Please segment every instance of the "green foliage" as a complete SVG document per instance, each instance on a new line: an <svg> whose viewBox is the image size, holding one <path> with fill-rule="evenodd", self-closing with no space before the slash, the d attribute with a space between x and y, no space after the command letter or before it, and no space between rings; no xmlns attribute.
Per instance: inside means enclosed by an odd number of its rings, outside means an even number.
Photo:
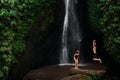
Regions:
<svg viewBox="0 0 120 80"><path fill-rule="evenodd" d="M93 2L91 3L87 3L92 6L88 6L89 17L90 16L95 18L97 19L88 18L90 19L89 22L91 26L92 24L93 30L98 31L96 30L100 29L104 35L103 36L104 42L104 46L107 52L112 56L113 56L116 61L120 62L120 51L119 53L120 47L120 24L119 26L120 22L120 1L118 0L101 0L97 1L97 5L96 6L94 0L93 1L91 0L88 0ZM93 24L96 22L98 24ZM93 4L95 5L93 8ZM95 14L96 12L97 14L97 15ZM94 15L93 13L94 11Z"/></svg>
<svg viewBox="0 0 120 80"><path fill-rule="evenodd" d="M102 27L102 31L104 34L104 41L106 50L111 54L109 55L112 55L115 59L115 60L120 62L120 53L119 55L120 51L119 53L120 47L120 35L119 37L120 33L120 24L119 26L120 22L120 14L119 16L120 12L120 2L118 0L112 1L113 0L109 1L105 0L103 1L99 1L98 6L98 8L100 8L99 12L102 14L99 14L101 29Z"/></svg>
<svg viewBox="0 0 120 80"><path fill-rule="evenodd" d="M74 71L69 71L69 76L72 76L78 74L80 75L80 78L74 80L98 80L104 75L101 73L95 73L87 71L87 72Z"/></svg>
<svg viewBox="0 0 120 80"><path fill-rule="evenodd" d="M75 75L80 73L77 71L71 71L67 74L69 74L69 76Z"/></svg>
<svg viewBox="0 0 120 80"><path fill-rule="evenodd" d="M53 5L55 1L53 0L0 0L0 80L7 79L9 72L10 71L14 68L15 64L19 62L21 60L19 60L22 55L21 53L25 48L25 42L24 38L28 33L28 32L32 25L34 25L36 20L35 17L39 21L41 30L41 32L44 27L44 31L46 29L44 25L42 25L44 19L44 23L49 25L49 24L53 22ZM39 17L35 16L38 15L39 15Z"/></svg>
<svg viewBox="0 0 120 80"><path fill-rule="evenodd" d="M84 75L79 78L74 80L95 80L93 79L89 76Z"/></svg>
<svg viewBox="0 0 120 80"><path fill-rule="evenodd" d="M92 30L96 30L100 28L98 27L99 25L98 10L99 9L95 6L97 6L97 2L99 1L96 0L88 0L88 20L90 27L91 25Z"/></svg>
<svg viewBox="0 0 120 80"><path fill-rule="evenodd" d="M103 75L102 74L98 74L90 72L86 72L88 73L81 74L80 78L74 80L99 80Z"/></svg>
<svg viewBox="0 0 120 80"><path fill-rule="evenodd" d="M90 79L95 80L99 80L103 75L102 74L98 74L90 72L88 73L87 73L90 78Z"/></svg>
<svg viewBox="0 0 120 80"><path fill-rule="evenodd" d="M30 27L33 23L34 22L33 19L33 15L29 14L31 13L30 9L31 9L33 8L28 8L28 3L24 4L26 3L21 2L18 0L1 0L0 3L0 31L1 29L0 34L0 68L1 66L0 75L0 79L6 79L8 76L8 72L11 70L15 63L17 63L18 60L16 59L19 57L19 53L20 53L24 50L25 46L24 40L23 39L24 37L27 33ZM27 13L25 12L26 10L27 12Z"/></svg>

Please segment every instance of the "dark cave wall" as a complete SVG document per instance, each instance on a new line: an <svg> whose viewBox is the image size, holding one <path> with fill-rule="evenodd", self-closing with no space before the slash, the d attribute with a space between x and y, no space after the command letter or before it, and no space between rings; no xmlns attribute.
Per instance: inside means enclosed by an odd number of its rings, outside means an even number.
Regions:
<svg viewBox="0 0 120 80"><path fill-rule="evenodd" d="M55 5L54 14L55 19L53 24L49 25L46 25L47 29L45 32L41 32L40 27L39 18L38 20L39 13L35 16L37 16L35 20L36 20L36 22L30 30L29 34L27 35L25 39L26 41L26 49L24 50L24 54L22 59L21 61L16 67L11 75L10 74L9 80L22 80L22 79L26 73L33 69L41 67L48 65L57 64L59 63L59 50L60 46L59 45L61 38L61 31L64 19L64 0L57 0ZM44 21L43 22L44 24Z"/></svg>
<svg viewBox="0 0 120 80"><path fill-rule="evenodd" d="M103 39L103 35L101 31L99 30L93 31L91 26L90 25L88 21L88 13L89 15L88 11L88 7L87 9L88 5L88 0L78 0L78 3L76 5L76 9L79 21L80 21L80 25L82 28L82 34L83 38L82 38L80 50L81 50L81 54L80 59L84 61L91 62L92 62L93 53L92 50L92 40L95 39L97 40L97 51L99 56L103 59L106 57L104 56L105 50L103 46L104 46Z"/></svg>
<svg viewBox="0 0 120 80"><path fill-rule="evenodd" d="M87 34L85 33L88 32L90 30L88 26L87 17L87 0L77 0L78 2L76 5L76 9L78 17L80 23L80 27L82 27L82 34L83 36Z"/></svg>
<svg viewBox="0 0 120 80"><path fill-rule="evenodd" d="M25 39L26 41L26 49L24 51L24 55L21 61L16 67L13 72L14 73L10 76L9 80L22 80L22 79L26 73L28 73L30 70L38 68L49 65L57 64L59 63L59 59L60 51L59 51L61 47L60 45L61 43L61 36L62 30L64 19L65 11L64 0L57 0L56 3L55 7L54 14L55 19L53 24L44 26L48 28L47 29L45 33L41 32L40 28L39 17L36 17L36 23L31 29L29 33ZM92 38L90 37L92 34L89 26L87 20L87 0L78 0L78 3L76 5L76 9L77 13L80 23L80 25L82 28L83 39L81 43L81 55L84 56L85 60L87 58L89 58L89 54L91 47L91 42ZM39 12L38 14L35 16L39 16ZM84 52L87 51L89 52ZM44 21L43 22L44 24Z"/></svg>

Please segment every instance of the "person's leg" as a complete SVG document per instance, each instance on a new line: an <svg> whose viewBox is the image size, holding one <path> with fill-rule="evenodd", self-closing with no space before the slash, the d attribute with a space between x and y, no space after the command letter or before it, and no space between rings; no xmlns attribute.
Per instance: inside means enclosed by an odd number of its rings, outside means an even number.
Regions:
<svg viewBox="0 0 120 80"><path fill-rule="evenodd" d="M102 63L102 60L99 58L93 58L94 61L100 61L98 62Z"/></svg>
<svg viewBox="0 0 120 80"><path fill-rule="evenodd" d="M75 63L75 69L78 69L78 60L76 60Z"/></svg>
<svg viewBox="0 0 120 80"><path fill-rule="evenodd" d="M77 63L75 59L75 69L77 67Z"/></svg>
<svg viewBox="0 0 120 80"><path fill-rule="evenodd" d="M100 63L102 63L102 60L99 58Z"/></svg>

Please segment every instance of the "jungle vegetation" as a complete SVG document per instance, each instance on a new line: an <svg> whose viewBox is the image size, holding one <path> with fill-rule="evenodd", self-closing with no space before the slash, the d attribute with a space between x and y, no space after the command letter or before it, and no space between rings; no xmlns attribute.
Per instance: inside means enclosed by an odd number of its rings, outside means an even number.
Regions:
<svg viewBox="0 0 120 80"><path fill-rule="evenodd" d="M43 32L48 28L43 25L42 24L42 20L44 19L44 22L49 25L49 24L54 23L54 15L53 15L55 0L0 0L0 80L4 80L8 78L9 72L12 71L15 66L20 60L23 54L23 52L26 46L24 37L29 33L29 31L31 28L36 22L36 14L39 14L39 21L40 25L39 26L42 32ZM120 35L119 37L120 33L120 1L118 0L88 0L88 12L89 24L93 30L101 30L104 35L103 34L104 47L108 54L112 56L115 60L120 62ZM48 14L46 19L43 18L47 15L46 14L46 12Z"/></svg>

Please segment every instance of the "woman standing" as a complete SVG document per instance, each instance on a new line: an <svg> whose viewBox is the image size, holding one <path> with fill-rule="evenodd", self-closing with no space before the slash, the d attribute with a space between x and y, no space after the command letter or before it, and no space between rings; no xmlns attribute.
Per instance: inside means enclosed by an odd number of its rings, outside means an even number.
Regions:
<svg viewBox="0 0 120 80"><path fill-rule="evenodd" d="M77 50L74 55L75 68L76 69L78 69L78 61L80 53L80 52L81 51Z"/></svg>
<svg viewBox="0 0 120 80"><path fill-rule="evenodd" d="M96 40L93 40L93 55L94 53L93 58L94 61L100 61L98 62L102 63L102 61L98 56L96 50Z"/></svg>

